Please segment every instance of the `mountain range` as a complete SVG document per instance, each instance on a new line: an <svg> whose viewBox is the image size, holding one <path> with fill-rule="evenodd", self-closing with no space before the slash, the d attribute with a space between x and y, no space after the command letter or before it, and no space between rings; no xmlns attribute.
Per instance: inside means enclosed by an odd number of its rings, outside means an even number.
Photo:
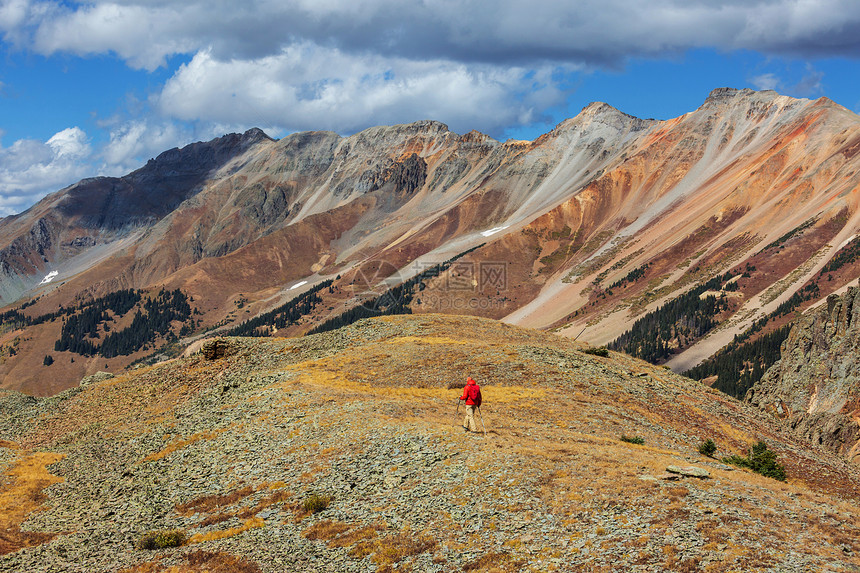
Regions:
<svg viewBox="0 0 860 573"><path fill-rule="evenodd" d="M1 386L45 396L75 385L85 375L176 355L199 339L261 317L245 334L299 335L358 308L374 312L442 312L479 315L611 347L683 371L711 363L699 378L742 396L754 380L719 380L717 359L782 329L797 313L848 287L859 275L860 117L828 99L794 99L772 91L715 89L697 110L667 121L633 118L604 103L593 103L536 140L500 142L475 131L460 136L434 120L369 129L345 138L330 132L296 133L275 141L257 129L167 151L126 176L85 179L0 222L0 300L5 304L0 341ZM735 360L737 378L771 363ZM389 291L410 279L409 288Z"/></svg>

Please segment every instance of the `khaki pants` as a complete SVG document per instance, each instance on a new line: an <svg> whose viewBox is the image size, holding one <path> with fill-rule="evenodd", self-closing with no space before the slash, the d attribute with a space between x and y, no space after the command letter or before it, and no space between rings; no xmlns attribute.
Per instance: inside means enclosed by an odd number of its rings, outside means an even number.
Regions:
<svg viewBox="0 0 860 573"><path fill-rule="evenodd" d="M477 431L477 426L474 417L476 406L472 405L466 405L466 415L463 424L464 427L468 428L472 431Z"/></svg>

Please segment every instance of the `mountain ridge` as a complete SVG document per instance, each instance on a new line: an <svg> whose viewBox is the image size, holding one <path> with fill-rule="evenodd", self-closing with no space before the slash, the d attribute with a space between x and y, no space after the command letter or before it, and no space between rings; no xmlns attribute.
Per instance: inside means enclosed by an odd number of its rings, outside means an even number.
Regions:
<svg viewBox="0 0 860 573"><path fill-rule="evenodd" d="M275 141L249 130L245 147L224 145L222 163L199 184L175 189L184 199L161 218L118 233L113 224L98 230L58 222L48 197L13 222L0 223L0 245L18 245L0 257L0 294L5 302L34 300L30 314L47 312L122 288L183 288L202 312L197 333L241 320L246 310L257 313L299 294L291 285L340 278L329 301L308 322L318 323L360 300L353 293L356 276L376 277L376 289L468 250L476 249L431 286L439 291L470 263L475 273L491 263L504 263L506 284L460 292L445 291L434 306L420 296L412 306L413 312L437 312L442 304L524 325L552 329L602 345L616 338L637 318L738 264L762 267L751 279L741 278L730 309L719 320L723 327L699 339L667 339L674 350L669 364L680 370L702 361L795 291L860 230L856 180L860 131L857 115L828 102L792 99L772 92L718 88L693 112L665 121L637 119L597 101L533 142L498 142L474 131L460 136L435 120L368 129L345 138L327 131L293 134ZM32 384L51 343L40 335L18 347L0 375L20 388ZM92 357L72 363L73 356L61 355L67 385L105 365ZM761 247L812 219L816 222L787 241L778 258L759 260ZM0 343L9 346L19 333L7 335Z"/></svg>

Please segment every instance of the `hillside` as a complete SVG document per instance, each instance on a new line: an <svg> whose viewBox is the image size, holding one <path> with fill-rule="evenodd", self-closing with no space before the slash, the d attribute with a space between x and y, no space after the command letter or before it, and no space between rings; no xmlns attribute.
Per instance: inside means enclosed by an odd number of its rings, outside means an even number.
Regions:
<svg viewBox="0 0 860 573"><path fill-rule="evenodd" d="M428 314L368 319L339 330L301 338L222 338L204 345L204 352L112 376L103 374L57 396L43 400L8 391L0 401L3 478L0 569L86 571L496 571L738 570L853 571L860 565L860 474L856 466L780 431L777 423L752 407L662 368L614 352L605 358L583 352L588 346L551 334L472 317ZM746 453L751 442L764 440L787 470L785 483L698 454L698 446L708 437L718 444L717 456ZM466 374L483 385L485 434L464 434L454 408ZM132 548L147 530L183 529L190 541L178 549L146 550ZM331 500L318 514L304 511L303 503L313 493ZM666 470L671 466L705 469L708 477L684 477ZM645 438L642 446L619 441L622 434Z"/></svg>
<svg viewBox="0 0 860 573"><path fill-rule="evenodd" d="M280 335L302 334L426 270L462 256L420 286L424 291L403 306L413 313L453 312L502 319L510 324L547 329L597 345L611 343L624 352L685 372L744 335L754 342L784 326L795 315L860 277L860 117L832 101L789 98L772 91L714 89L699 108L667 121L641 120L598 101L533 141L498 141L477 132L456 134L437 121L375 127L347 137L328 132L296 133L275 142L257 129L165 152L126 177L88 179L51 195L26 212L0 221L0 297L12 319L0 322L0 386L39 395L50 395L101 369L117 371L137 361L177 355L189 344L286 304L309 289L332 281L320 300L295 320L264 326ZM77 353L60 343L62 320L26 323L66 308L84 309L91 301L125 290L140 290L146 298L177 290L193 304L194 316L174 322L156 337L137 336L138 344L117 355L97 351L111 321L99 321Z"/></svg>

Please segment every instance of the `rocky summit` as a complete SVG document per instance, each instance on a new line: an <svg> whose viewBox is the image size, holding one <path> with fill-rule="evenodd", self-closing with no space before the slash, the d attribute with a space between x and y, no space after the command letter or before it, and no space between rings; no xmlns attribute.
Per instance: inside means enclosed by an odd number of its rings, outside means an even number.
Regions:
<svg viewBox="0 0 860 573"><path fill-rule="evenodd" d="M860 566L860 476L857 466L790 433L772 416L665 368L558 336L480 318L428 314L367 319L334 331L298 338L218 338L189 356L112 375L104 371L53 397L40 399L7 390L0 401L0 458L4 483L0 500L0 570L85 572L322 571L857 571ZM477 432L463 432L463 409L457 401L467 374L479 381L484 398ZM784 471L784 481L754 472L738 461L764 453Z"/></svg>

